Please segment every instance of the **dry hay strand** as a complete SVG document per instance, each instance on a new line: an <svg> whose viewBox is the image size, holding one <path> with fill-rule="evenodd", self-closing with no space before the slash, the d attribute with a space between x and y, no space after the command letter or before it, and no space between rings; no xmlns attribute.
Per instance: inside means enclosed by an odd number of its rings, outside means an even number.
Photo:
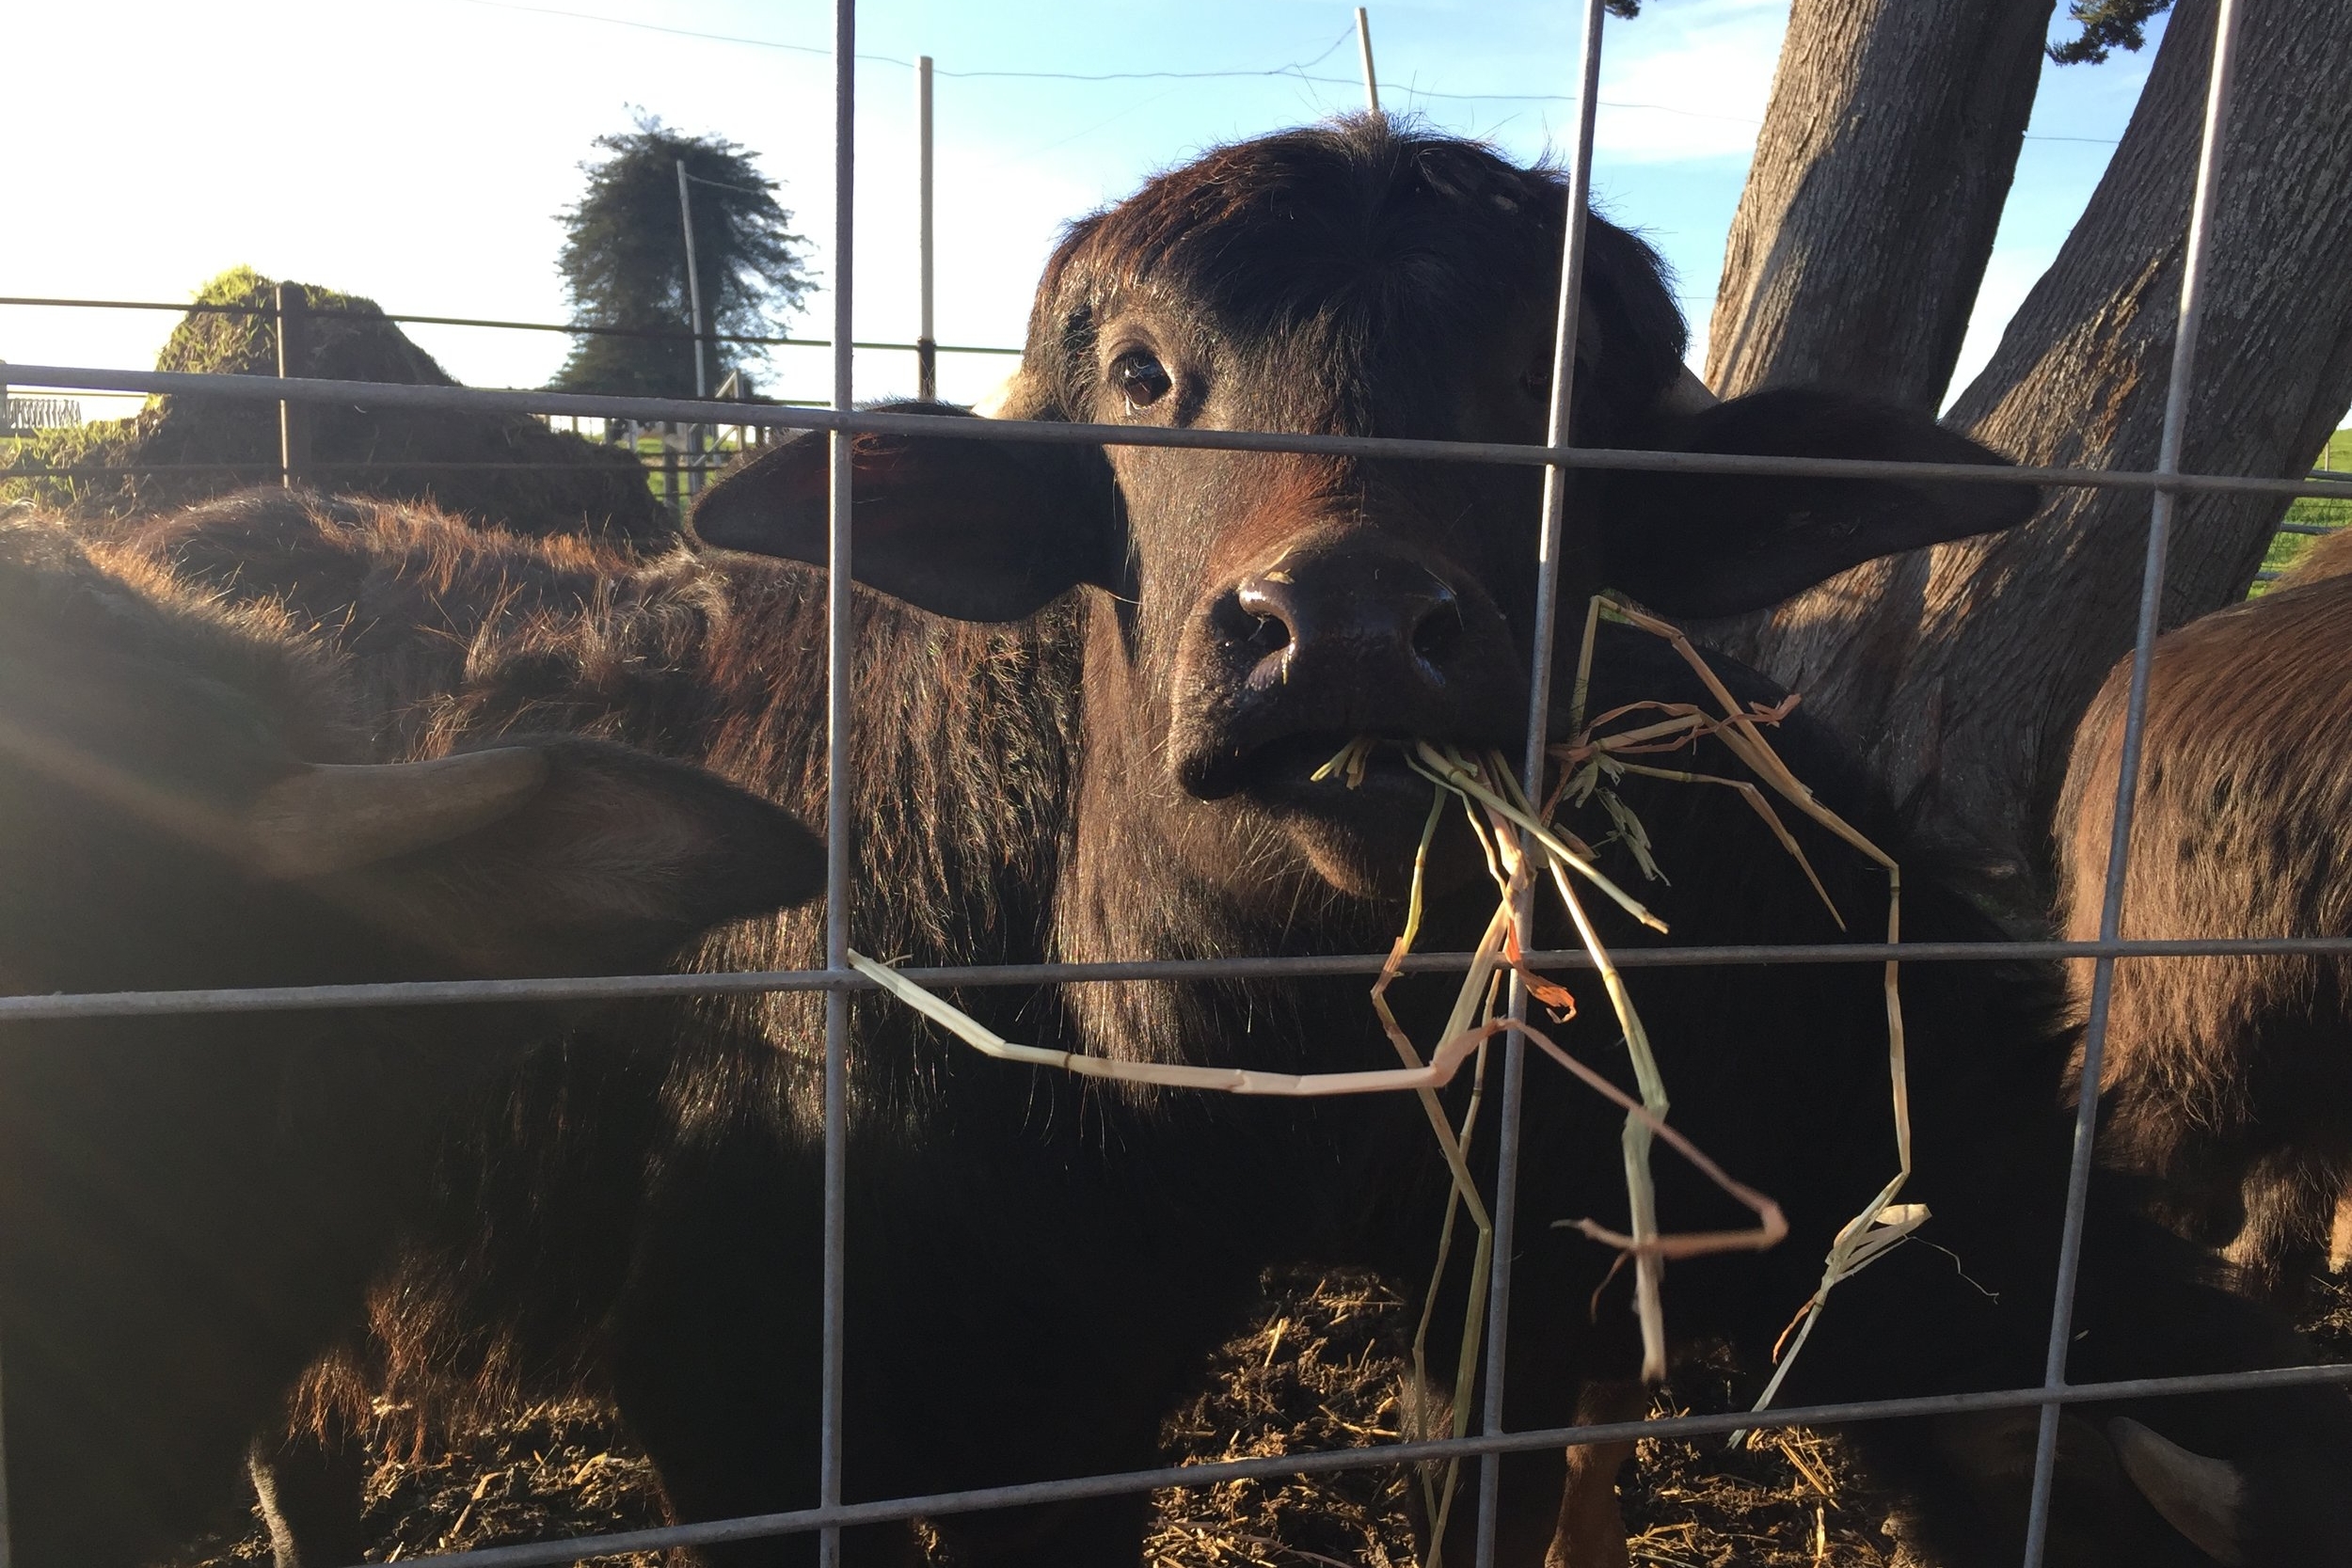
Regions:
<svg viewBox="0 0 2352 1568"><path fill-rule="evenodd" d="M531 1405L506 1419L458 1423L421 1434L410 1407L380 1402L369 1445L377 1461L366 1486L364 1526L371 1561L389 1562L479 1547L652 1528L667 1523L651 1462L624 1435L612 1410L593 1401L572 1399ZM273 1560L257 1514L247 1533L233 1541L209 1540L182 1560L185 1568L248 1568ZM584 1558L587 1568L661 1568L667 1560L659 1551Z"/></svg>
<svg viewBox="0 0 2352 1568"><path fill-rule="evenodd" d="M1404 1432L1402 1349L1410 1316L1404 1296L1375 1276L1348 1271L1275 1271L1257 1323L1217 1353L1208 1387L1163 1424L1163 1447L1182 1465L1352 1448L1398 1441ZM1352 1568L1409 1568L1415 1560L1407 1469L1381 1466L1333 1473L1172 1488L1158 1495L1145 1560L1194 1568L1248 1563L1295 1568L1298 1564L1337 1562Z"/></svg>
<svg viewBox="0 0 2352 1568"><path fill-rule="evenodd" d="M312 404L309 408L311 461L322 467L310 481L322 491L424 501L521 533L585 532L621 542L668 543L677 535L634 453L554 431L529 415ZM0 445L0 501L24 499L97 525L157 513L278 477L280 456L278 409L268 402L175 394L154 397L132 419L96 421ZM299 377L448 387L458 384L371 301L314 285L290 284L315 312L302 324L293 372ZM175 326L155 363L158 371L276 375L278 352L271 316L205 312L189 313ZM241 266L215 277L198 292L196 303L271 308L275 284ZM123 471L94 478L8 478L11 468L106 467ZM146 464L236 464L235 471L139 472ZM532 463L556 467L500 471L434 467L444 463Z"/></svg>
<svg viewBox="0 0 2352 1568"><path fill-rule="evenodd" d="M1888 877L1887 941L1900 939L1899 865L1811 793L1762 736L1794 705L1742 707L1677 627L1598 594L1589 603L1571 702L1570 740L1548 750L1564 771L1539 810L1498 753L1471 759L1451 747L1358 736L1313 773L1355 787L1377 746L1400 745L1408 765L1436 787L1415 860L1405 927L1372 990L1371 1002L1403 1065L1399 1069L1299 1074L1104 1058L1012 1043L889 968L852 952L850 964L891 994L990 1057L1131 1084L1286 1098L1410 1090L1419 1097L1454 1183L1413 1354L1416 1389L1429 1387L1422 1351L1461 1214L1477 1232L1467 1312L1452 1393L1452 1434L1466 1433L1491 1265L1492 1227L1466 1155L1481 1095L1486 1042L1512 1031L1627 1113L1621 1140L1630 1224L1619 1233L1589 1218L1562 1222L1631 1260L1645 1382L1663 1382L1667 1367L1662 1267L1669 1259L1775 1246L1788 1229L1776 1202L1734 1179L1667 1125L1668 1094L1637 1007L1575 890L1577 880L1599 890L1644 926L1663 934L1668 927L1596 865L1592 848L1552 821L1560 803L1598 800L1641 869L1659 879L1645 830L1611 786L1627 773L1735 788L1798 863L1841 929L1846 923L1791 833L1755 783L1625 761L1716 739L1772 794L1880 867ZM1419 931L1426 858L1449 792L1461 802L1500 896L1438 1044L1424 1055L1399 1026L1385 997ZM1637 1102L1524 1020L1497 1015L1497 978L1505 967L1537 999L1570 1017L1574 999L1520 962L1530 944L1519 926L1528 883L1548 875L1607 991L1642 1094ZM1899 1167L1877 1196L1836 1235L1820 1283L1773 1350L1777 1366L1756 1406L1768 1406L1821 1316L1834 1287L1907 1239L1928 1217L1924 1206L1895 1201L1914 1172L1898 962L1883 964L1889 1074ZM1722 711L1666 702L1631 703L1586 722L1597 628L1605 612L1669 643ZM1661 1139L1757 1218L1747 1230L1670 1234L1660 1229L1648 1159ZM1440 1540L1460 1480L1458 1460L1424 1471L1425 1504ZM1469 1114L1457 1130L1437 1096L1467 1063L1475 1063ZM1637 711L1664 717L1628 731L1597 732ZM1414 1430L1430 1431L1426 1409L1414 1409Z"/></svg>
<svg viewBox="0 0 2352 1568"><path fill-rule="evenodd" d="M1880 865L1890 876L1888 939L1899 935L1899 870L1889 857L1811 797L1760 735L1788 708L1742 710L1676 628L1617 606L1627 621L1670 641L1723 708L1716 715L1688 705L1637 704L1583 722L1593 641L1604 602L1596 598L1586 622L1569 742L1553 750L1564 777L1538 811L1498 756L1472 758L1420 741L1406 747L1407 762L1438 786L1417 856L1406 926L1370 998L1404 1065L1396 1069L1301 1075L1093 1057L1007 1042L957 1007L861 954L850 961L883 990L991 1057L1129 1083L1246 1094L1298 1097L1405 1090L1418 1094L1454 1184L1432 1277L1442 1277L1460 1215L1479 1232L1462 1352L1452 1388L1452 1431L1464 1433L1479 1349L1492 1225L1467 1162L1487 1040L1511 1029L1627 1113L1624 1147L1631 1227L1621 1234L1589 1220L1565 1222L1635 1261L1647 1379L1663 1380L1666 1350L1660 1283L1666 1259L1775 1244L1787 1231L1776 1205L1724 1173L1666 1123L1667 1095L1629 994L1582 907L1570 873L1658 931L1665 925L1597 869L1592 849L1551 821L1559 803L1601 800L1616 837L1653 876L1645 832L1609 785L1627 772L1739 788L1785 851L1795 856L1826 903L1820 879L1763 795L1747 782L1625 761L1717 738L1774 794ZM1368 1345L1349 1363L1343 1402L1311 1372L1348 1310L1367 1323L1403 1305L1364 1295L1336 1315L1327 1281L1263 1326L1251 1374L1248 1344L1223 1386L1170 1425L1170 1438L1197 1460L1367 1445L1431 1430L1427 1409L1402 1409L1398 1371L1410 1360L1413 1389L1429 1387L1422 1353L1436 1294L1423 1304L1408 1353L1376 1368ZM1300 1560L1402 1563L1411 1560L1409 1534L1395 1533L1408 1482L1403 1471L1367 1471L1374 1492L1355 1497L1345 1476L1179 1489L1149 1553L1154 1562L1269 1562L1269 1552ZM1427 850L1449 795L1462 804L1500 896L1438 1047L1424 1058L1390 1012L1384 995L1418 933ZM1566 990L1525 970L1518 908L1531 881L1548 874L1603 982L1636 1067L1639 1101L1566 1053L1533 1023L1498 1015L1499 983L1507 970L1556 1011L1574 1009ZM1793 1324L1795 1341L1763 1397L1768 1402L1835 1284L1908 1236L1925 1211L1892 1202L1912 1169L1897 966L1887 963L1885 984L1899 1169L1871 1206L1840 1231L1819 1289ZM1660 1231L1646 1166L1651 1142L1661 1139L1758 1217L1748 1230L1676 1235ZM1820 1449L1776 1436L1771 1442L1814 1504L1811 1561L1831 1561L1828 1513L1838 1487ZM1458 1463L1422 1469L1423 1503L1440 1539L1458 1480ZM1436 1096L1466 1063L1474 1067L1470 1113L1457 1129ZM1372 746L1400 742L1353 741L1320 770L1359 778ZM1344 1522L1332 1552L1295 1538L1308 1520ZM1306 1409L1250 1391L1279 1369ZM487 1494L468 1498L444 1534L460 1535ZM1627 731L1596 732L1639 710L1664 717ZM1642 1556L1668 1550L1645 1532Z"/></svg>
<svg viewBox="0 0 2352 1568"><path fill-rule="evenodd" d="M1713 1440L1642 1439L1621 1492L1630 1561L1671 1568L1890 1568L1903 1561L1896 1501L1857 1468L1843 1442L1834 1435L1799 1428L1759 1433L1729 1450ZM1652 1418L1734 1409L1740 1398L1731 1359L1720 1350L1677 1365L1674 1385L1654 1394Z"/></svg>
<svg viewBox="0 0 2352 1568"><path fill-rule="evenodd" d="M1413 1310L1403 1295L1371 1275L1337 1271L1274 1271L1254 1325L1217 1354L1210 1386L1163 1427L1164 1445L1179 1464L1308 1452L1394 1440ZM1619 1487L1632 1562L1672 1568L1890 1568L1898 1560L1891 1498L1859 1471L1837 1438L1801 1429L1770 1434L1727 1454L1718 1441L1642 1440ZM1301 1478L1172 1489L1160 1494L1145 1561L1166 1568L1299 1568L1336 1561L1374 1568L1409 1568L1416 1559L1407 1470L1398 1465ZM1655 1393L1652 1418L1736 1409L1740 1381L1722 1350L1677 1365L1673 1385Z"/></svg>

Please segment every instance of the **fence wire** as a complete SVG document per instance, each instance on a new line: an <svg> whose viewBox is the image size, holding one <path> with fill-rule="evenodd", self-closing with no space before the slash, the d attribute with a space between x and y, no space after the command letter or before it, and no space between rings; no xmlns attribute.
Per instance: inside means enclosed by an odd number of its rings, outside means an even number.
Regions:
<svg viewBox="0 0 2352 1568"><path fill-rule="evenodd" d="M2181 495L2352 498L2352 476L2285 479L2185 473L2179 467L2197 344L2215 170L2227 124L2237 0L2221 0L2160 456L2153 471L1779 458L1574 448L1565 443L1573 352L1604 0L1586 0L1581 117L1576 130L1550 415L1544 445L946 419L852 408L851 350L915 348L852 340L851 299L855 0L835 0L835 184L834 333L824 340L702 333L707 341L830 348L834 382L829 407L0 363L0 386L220 397L288 404L340 404L825 431L830 444L825 968L806 970L0 997L0 1022L808 990L826 992L822 1370L818 1506L787 1513L443 1555L452 1568L520 1568L579 1558L818 1531L824 1568L837 1568L843 1528L965 1511L1051 1503L1159 1488L1471 1456L1483 1459L1477 1568L1493 1568L1496 1467L1503 1453L1617 1441L2033 1406L2041 1413L2024 1568L2039 1568L2047 1528L2058 1412L2075 1402L2352 1382L2352 1366L2314 1366L2090 1384L2069 1383L2066 1359L2114 963L2121 957L2347 954L2352 938L2122 940L2119 919L2169 529ZM2094 976L2044 1377L2036 1387L1511 1433L1500 1419L1508 1320L1520 1037L1507 1037L1485 1404L1477 1435L1146 1470L857 1503L841 1500L849 994L874 984L849 965L849 892L856 873L850 820L851 505L850 436L864 431L961 438L1303 453L1542 467L1546 472L1528 779L1540 762L1565 476L1580 468L1916 480L2146 491L2153 503L2099 940L2091 942L1834 943L1636 949L1612 956L1622 969L1756 963L1974 962L2090 958ZM922 986L1029 986L1115 981L1378 974L1388 955L915 967L900 972ZM344 311L373 321L693 340L695 333ZM0 304L271 314L268 307L0 297ZM1406 958L1406 972L1460 972L1471 955L1438 953ZM1590 968L1581 950L1527 954L1536 968ZM267 470L264 463L155 465L151 471ZM317 463L310 468L545 466ZM80 469L32 469L0 477L70 477ZM2329 526L2289 522L2283 531L2325 534ZM1020 352L940 345L948 354Z"/></svg>

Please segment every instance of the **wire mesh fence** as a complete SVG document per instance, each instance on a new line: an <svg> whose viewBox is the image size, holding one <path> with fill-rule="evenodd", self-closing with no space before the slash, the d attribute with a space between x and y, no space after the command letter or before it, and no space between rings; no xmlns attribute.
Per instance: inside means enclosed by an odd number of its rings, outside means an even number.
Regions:
<svg viewBox="0 0 2352 1568"><path fill-rule="evenodd" d="M265 323L277 344L281 375L295 375L314 323L441 326L695 344L706 349L726 346L830 350L831 339L612 325L588 321L558 323L379 311L310 303L300 289L282 287L276 305L211 301L179 304L158 301L11 295L0 298L0 307L46 309L154 311L248 319ZM768 427L739 422L614 420L573 414L564 421L570 432L629 453L646 469L648 484L676 523L682 524L691 499L768 436ZM347 483L388 471L488 474L559 471L578 464L517 459L495 460L402 455L397 462L374 460L320 461L305 451L298 420L275 470L283 482L342 478ZM239 464L145 461L118 454L109 462L31 461L20 454L0 470L5 482L81 482L169 476L181 479L265 477L269 465L258 460ZM0 423L0 436L79 424L80 409L71 399L13 399L8 422ZM1018 357L1018 348L914 341L855 341L853 350L904 353L920 365L935 364L937 356ZM739 372L726 377L713 401L821 407L825 400L755 395Z"/></svg>
<svg viewBox="0 0 2352 1568"><path fill-rule="evenodd" d="M1501 1455L1623 1440L1939 1414L2033 1408L2041 1412L2025 1561L2037 1568L2045 1545L2060 1412L2073 1403L2352 1381L2352 1367L2325 1365L2092 1383L2069 1381L2068 1354L2115 960L2122 957L2352 954L2352 937L2125 941L2120 920L2169 532L2180 496L2227 494L2352 499L2352 476L2274 479L2183 472L2181 456L2199 337L2213 172L2227 131L2237 5L2221 5L2160 458L2152 471L1775 458L1574 447L1566 441L1578 325L1603 3L1585 5L1582 104L1573 153L1548 437L1536 445L1011 420L955 421L853 408L849 379L852 348L914 349L916 345L855 343L851 322L854 0L837 0L834 331L829 339L718 338L713 341L830 347L834 391L826 407L27 365L0 366L0 380L43 388L216 397L291 405L339 403L742 430L737 451L779 430L826 431L831 440L825 964L810 970L0 997L0 1021L797 991L821 991L824 1003L822 1352L818 1505L787 1513L464 1552L441 1560L471 1568L515 1568L583 1557L817 1532L826 1568L839 1562L841 1529L858 1525L1359 1466L1469 1458L1482 1465L1478 1568L1491 1568ZM851 832L852 435L867 432L961 439L1312 454L1539 467L1546 478L1524 790L1541 798L1566 475L1585 468L1837 478L1927 477L1956 483L2098 487L2148 493L2152 508L2099 939L2094 942L1833 943L1649 948L1615 956L1622 968L1740 964L1965 963L2077 958L2093 963L2075 1132L2043 1379L2037 1385L2002 1390L1526 1431L1505 1430L1502 1402L1511 1312L1519 1032L1507 1032L1482 1412L1467 1436L848 1503L843 1492L845 1302L850 993L878 985L851 961L849 898L859 875ZM999 987L1090 984L1135 978L1281 978L1380 973L1389 954L1303 958L1236 955L1198 959L946 966L901 971L921 986ZM389 321L574 332L628 330L394 314ZM1403 960L1406 973L1466 971L1474 955L1436 952ZM1533 968L1591 968L1590 954L1528 953ZM1528 995L1515 978L1508 1014L1524 1022ZM2333 523L2288 522L2291 533L2325 533ZM83 305L148 309L144 302L82 301ZM243 473L254 465L178 465Z"/></svg>

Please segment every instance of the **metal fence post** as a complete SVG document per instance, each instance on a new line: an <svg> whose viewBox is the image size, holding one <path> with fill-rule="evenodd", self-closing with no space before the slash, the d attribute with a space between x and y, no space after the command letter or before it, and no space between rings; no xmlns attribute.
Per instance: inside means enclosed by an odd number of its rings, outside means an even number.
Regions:
<svg viewBox="0 0 2352 1568"><path fill-rule="evenodd" d="M828 515L825 957L827 969L837 975L849 970L850 879L855 867L850 812L853 598L852 516L853 434L836 427L828 436L830 467ZM850 995L837 984L825 992L823 1082L823 1178L819 1470L819 1506L838 1506L843 1494L846 1227L847 1058L850 1044ZM833 407L846 413L852 405L852 338L855 0L834 0L834 169ZM843 1555L839 1526L828 1526L819 1533L818 1568L839 1568Z"/></svg>
<svg viewBox="0 0 2352 1568"><path fill-rule="evenodd" d="M274 286L273 302L277 375L281 380L296 375L304 342L303 324L307 304L301 286L280 283ZM307 404L284 400L278 402L281 486L290 490L301 484L310 458L310 411Z"/></svg>
<svg viewBox="0 0 2352 1568"><path fill-rule="evenodd" d="M1354 11L1365 94L1367 113L1376 117L1381 114L1372 44L1369 31L1368 9L1359 6Z"/></svg>
<svg viewBox="0 0 2352 1568"><path fill-rule="evenodd" d="M937 399L937 347L934 335L934 182L931 56L918 55L916 70L918 301L919 313L916 341L918 398L926 400Z"/></svg>
<svg viewBox="0 0 2352 1568"><path fill-rule="evenodd" d="M2200 161L2185 237L2181 292L2156 475L2179 474L2201 318L2213 208L2229 104L2239 11L2236 0L2218 0ZM2129 859L2154 641L2157 637L2164 574L2176 493L2160 485L2153 499L2099 928L2101 941L2117 941ZM2055 1395L2064 1390L2096 1126L2102 1064L2112 995L2114 958L2094 959L2092 990L2085 1027L2078 1102L2043 1378L2044 1392ZM2025 1568L2042 1568L2053 1495L2060 1405L2054 1398L2041 1405L2024 1559Z"/></svg>

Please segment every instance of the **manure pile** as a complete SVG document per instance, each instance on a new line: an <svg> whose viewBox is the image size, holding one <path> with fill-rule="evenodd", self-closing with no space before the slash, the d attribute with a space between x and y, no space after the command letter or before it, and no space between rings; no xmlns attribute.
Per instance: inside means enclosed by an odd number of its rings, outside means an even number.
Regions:
<svg viewBox="0 0 2352 1568"><path fill-rule="evenodd" d="M406 1411L385 1413L385 1454L368 1487L372 1560L405 1560L430 1553L653 1526L663 1522L650 1467L607 1409L576 1402L538 1406L490 1427L430 1433L420 1445ZM1163 1438L1171 1462L1203 1462L1347 1447L1396 1439L1413 1314L1401 1293L1371 1275L1339 1271L1301 1271L1272 1277L1254 1324L1217 1354L1207 1390L1168 1419ZM1727 1453L1721 1443L1644 1443L1622 1489L1634 1564L1670 1568L1887 1568L1899 1560L1885 1499L1854 1472L1836 1439L1798 1430L1787 1441ZM1375 1467L1319 1476L1161 1492L1146 1550L1149 1568L1414 1568L1407 1475L1402 1467ZM1678 1369L1674 1388L1658 1396L1658 1412L1728 1409L1735 1395L1728 1370L1710 1363ZM246 1568L271 1560L258 1524L241 1539L202 1544L176 1568ZM600 1568L661 1568L651 1554L587 1560Z"/></svg>
<svg viewBox="0 0 2352 1568"><path fill-rule="evenodd" d="M550 430L530 415L310 404L310 483L318 490L426 501L524 533L588 532L618 540L667 541L676 532L633 452ZM277 404L190 396L153 397L135 417L47 431L0 447L0 500L25 499L94 522L154 513L278 477L280 442ZM294 285L311 311L295 336L294 373L302 377L448 387L458 384L370 300L310 285ZM271 316L201 311L182 318L157 359L158 371L276 375L277 350ZM199 293L197 303L271 308L275 283L246 267L216 277ZM114 470L71 478L9 477L12 471L57 468ZM233 465L229 469L141 471L151 465Z"/></svg>

